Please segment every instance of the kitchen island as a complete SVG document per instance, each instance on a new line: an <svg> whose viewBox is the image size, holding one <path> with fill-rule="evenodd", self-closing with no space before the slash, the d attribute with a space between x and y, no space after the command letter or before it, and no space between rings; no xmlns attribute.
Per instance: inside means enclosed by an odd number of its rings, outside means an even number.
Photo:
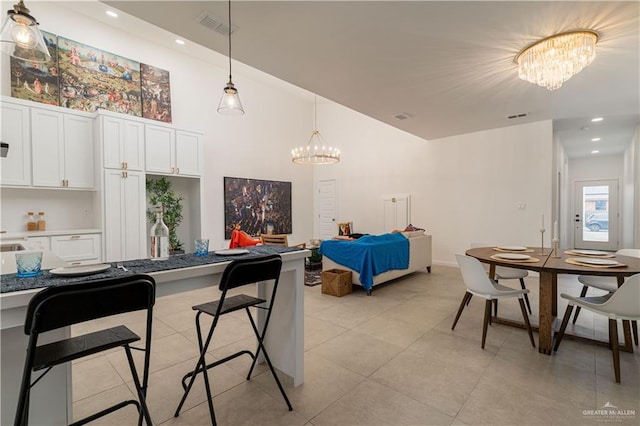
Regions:
<svg viewBox="0 0 640 426"><path fill-rule="evenodd" d="M19 280L14 274L2 274L0 300L2 413L0 424L12 424L14 415L27 342L23 328L27 306L31 298L44 287L65 282L74 282L139 273L148 274L156 280L156 297L207 287L217 287L221 274L230 262L240 256L219 256L211 252L208 256L197 257L191 254L173 256L167 261L153 261L145 259L122 262L127 271L117 268L114 263L108 271L86 277L59 278L44 270L40 277ZM304 291L304 259L309 256L309 250L272 246L258 246L249 248L250 252L242 257L252 257L275 253L280 253L283 263L275 308L270 319L271 324L265 342L274 366L290 378L290 382L297 386L303 383L303 341L304 319L303 295ZM32 391L30 423L51 425L66 424L72 421L71 366L67 364L67 369L61 366L51 371ZM70 336L70 328L53 331L50 339L55 340ZM258 297L266 298L269 293L270 283L258 283ZM259 311L258 320L261 325L264 319Z"/></svg>

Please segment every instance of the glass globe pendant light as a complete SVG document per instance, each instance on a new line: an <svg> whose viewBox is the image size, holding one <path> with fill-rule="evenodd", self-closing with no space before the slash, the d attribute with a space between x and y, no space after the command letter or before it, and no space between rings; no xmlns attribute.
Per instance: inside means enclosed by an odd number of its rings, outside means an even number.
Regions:
<svg viewBox="0 0 640 426"><path fill-rule="evenodd" d="M231 70L231 34L232 30L231 21L231 0L228 0L228 29L229 27L228 35L229 81L222 91L224 92L217 109L218 112L225 115L242 115L244 112L238 93L238 91L235 87L232 81Z"/></svg>
<svg viewBox="0 0 640 426"><path fill-rule="evenodd" d="M0 33L0 46L2 51L16 58L31 62L42 63L49 61L51 57L38 26L37 20L30 14L30 10L26 7L23 0L21 0L12 7L14 8L7 11L7 16Z"/></svg>

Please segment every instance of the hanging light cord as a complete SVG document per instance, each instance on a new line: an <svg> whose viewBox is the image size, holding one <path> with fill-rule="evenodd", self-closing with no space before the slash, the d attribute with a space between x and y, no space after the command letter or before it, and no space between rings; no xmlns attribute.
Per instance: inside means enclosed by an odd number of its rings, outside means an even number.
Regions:
<svg viewBox="0 0 640 426"><path fill-rule="evenodd" d="M228 32L228 40L229 60L229 81L230 83L232 79L231 72L231 21L231 0L229 0L228 3L228 21L229 25Z"/></svg>

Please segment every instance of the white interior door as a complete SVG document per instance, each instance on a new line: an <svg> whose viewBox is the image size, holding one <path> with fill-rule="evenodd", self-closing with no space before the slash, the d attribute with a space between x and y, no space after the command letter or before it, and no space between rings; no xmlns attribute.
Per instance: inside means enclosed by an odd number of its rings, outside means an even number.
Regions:
<svg viewBox="0 0 640 426"><path fill-rule="evenodd" d="M618 226L619 222L618 205L618 180L603 180L601 181L577 181L575 185L574 230L574 247L584 249L608 250L613 251L618 250Z"/></svg>
<svg viewBox="0 0 640 426"><path fill-rule="evenodd" d="M410 222L410 194L397 194L395 195L383 196L384 212L384 228L383 232L390 232L393 230L404 230Z"/></svg>
<svg viewBox="0 0 640 426"><path fill-rule="evenodd" d="M319 182L318 188L318 203L319 207L318 218L318 235L321 240L330 239L338 233L336 226L337 205L336 188L336 180L324 180Z"/></svg>

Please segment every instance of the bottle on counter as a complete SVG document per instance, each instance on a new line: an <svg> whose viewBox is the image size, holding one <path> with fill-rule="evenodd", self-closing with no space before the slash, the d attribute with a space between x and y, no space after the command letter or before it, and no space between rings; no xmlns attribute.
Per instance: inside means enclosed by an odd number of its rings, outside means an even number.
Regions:
<svg viewBox="0 0 640 426"><path fill-rule="evenodd" d="M151 260L167 260L169 257L169 230L163 219L163 213L160 207L156 212L156 222L151 228L150 232L151 238Z"/></svg>
<svg viewBox="0 0 640 426"><path fill-rule="evenodd" d="M41 212L38 213L37 226L37 230L40 231L44 231L46 230L46 226L45 213L41 211Z"/></svg>
<svg viewBox="0 0 640 426"><path fill-rule="evenodd" d="M33 212L30 211L26 213L28 217L27 220L27 231L36 231L37 229L37 223Z"/></svg>

